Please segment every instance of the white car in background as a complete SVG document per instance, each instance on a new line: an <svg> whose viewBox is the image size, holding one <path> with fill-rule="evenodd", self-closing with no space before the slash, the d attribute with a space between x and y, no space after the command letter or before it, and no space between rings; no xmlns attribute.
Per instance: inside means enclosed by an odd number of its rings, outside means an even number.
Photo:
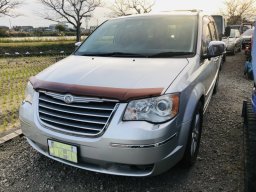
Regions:
<svg viewBox="0 0 256 192"><path fill-rule="evenodd" d="M241 35L238 29L230 29L230 36L228 37L223 38L223 42L227 43L226 44L227 50L226 48L227 53L232 53L230 54L235 55L235 53L240 52L241 52L242 48L242 40Z"/></svg>

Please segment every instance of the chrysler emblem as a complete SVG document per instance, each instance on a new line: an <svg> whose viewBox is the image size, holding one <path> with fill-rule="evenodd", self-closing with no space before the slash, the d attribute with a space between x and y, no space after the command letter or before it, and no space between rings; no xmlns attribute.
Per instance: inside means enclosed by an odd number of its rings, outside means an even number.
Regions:
<svg viewBox="0 0 256 192"><path fill-rule="evenodd" d="M64 98L64 102L68 104L71 104L74 100L74 99L72 95L65 95Z"/></svg>

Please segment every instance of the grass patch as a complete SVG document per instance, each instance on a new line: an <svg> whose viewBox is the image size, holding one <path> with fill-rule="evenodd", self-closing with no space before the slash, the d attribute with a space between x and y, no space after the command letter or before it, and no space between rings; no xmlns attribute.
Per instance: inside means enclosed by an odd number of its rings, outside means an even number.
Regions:
<svg viewBox="0 0 256 192"><path fill-rule="evenodd" d="M20 54L24 54L28 52L32 54L35 53L46 52L50 52L57 53L63 51L66 53L72 53L75 49L74 41L60 41L50 42L44 41L46 42L20 42L4 43L0 43L0 54L11 53L9 54L14 54L15 52L19 52Z"/></svg>
<svg viewBox="0 0 256 192"><path fill-rule="evenodd" d="M0 119L0 132L19 126L18 115L18 110L21 103L24 98L24 93L27 82L30 77L35 75L44 69L56 62L57 57L22 57L20 58L10 58L0 59Z"/></svg>
<svg viewBox="0 0 256 192"><path fill-rule="evenodd" d="M75 42L76 41L76 37L72 36L59 36L53 37L49 36L51 37L10 37L0 38L0 43L8 43L25 42L52 42L67 41L71 41ZM87 36L82 36L82 40L84 40L86 37Z"/></svg>

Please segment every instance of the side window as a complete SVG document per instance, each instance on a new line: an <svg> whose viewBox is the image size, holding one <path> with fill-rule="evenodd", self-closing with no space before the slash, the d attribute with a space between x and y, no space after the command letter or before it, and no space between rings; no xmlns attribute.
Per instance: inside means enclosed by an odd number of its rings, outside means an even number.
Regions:
<svg viewBox="0 0 256 192"><path fill-rule="evenodd" d="M209 24L211 35L213 41L217 41L218 39L218 38L215 26L213 22L210 22Z"/></svg>
<svg viewBox="0 0 256 192"><path fill-rule="evenodd" d="M211 41L211 35L209 26L210 20L206 17L203 18L203 23L202 38L202 45L201 50L203 51L201 51L203 55L207 53L207 49L209 44Z"/></svg>

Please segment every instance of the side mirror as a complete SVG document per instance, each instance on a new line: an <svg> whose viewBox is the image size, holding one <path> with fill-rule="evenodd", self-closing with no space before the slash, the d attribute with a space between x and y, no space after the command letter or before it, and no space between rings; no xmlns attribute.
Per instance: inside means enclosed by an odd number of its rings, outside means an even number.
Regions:
<svg viewBox="0 0 256 192"><path fill-rule="evenodd" d="M211 59L209 58L220 56L224 54L226 49L226 44L224 42L220 41L211 41L209 44L207 54L204 56L203 57L205 60L206 58Z"/></svg>
<svg viewBox="0 0 256 192"><path fill-rule="evenodd" d="M77 48L83 43L81 42L76 42L75 45L76 49Z"/></svg>

